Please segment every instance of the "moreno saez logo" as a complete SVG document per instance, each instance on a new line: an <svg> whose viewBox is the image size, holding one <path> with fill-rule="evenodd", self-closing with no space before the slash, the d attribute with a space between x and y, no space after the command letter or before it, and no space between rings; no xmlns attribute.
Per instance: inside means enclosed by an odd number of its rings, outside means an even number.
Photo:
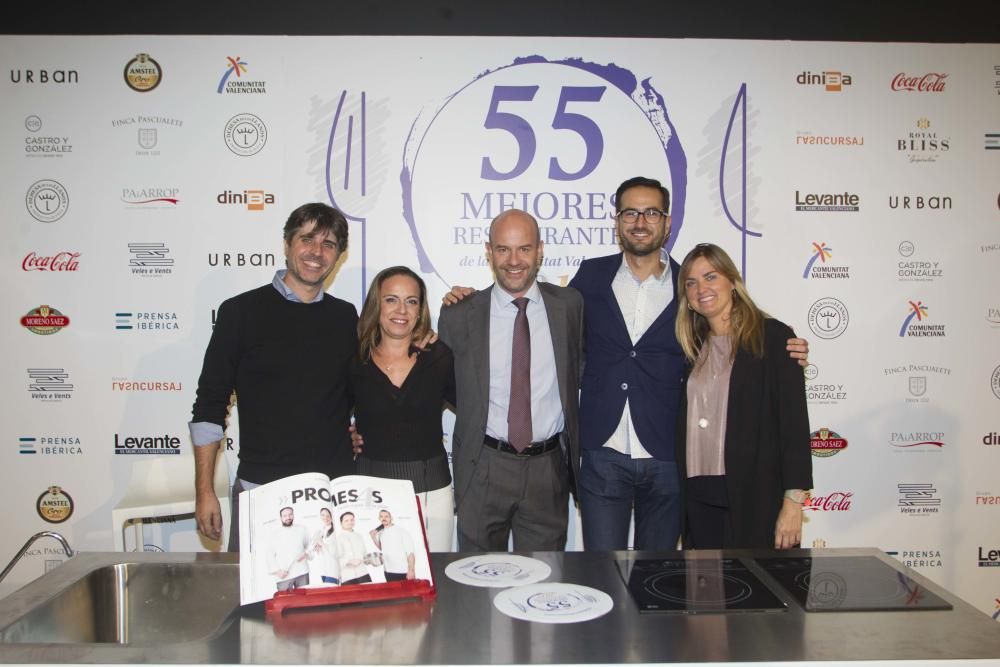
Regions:
<svg viewBox="0 0 1000 667"><path fill-rule="evenodd" d="M180 201L179 188L175 187L157 187L121 187L120 201L131 208L175 208Z"/></svg>
<svg viewBox="0 0 1000 667"><path fill-rule="evenodd" d="M22 259L22 270L27 271L60 272L70 272L77 271L79 267L79 260L81 253L77 251L62 251L47 255L40 255L32 250Z"/></svg>
<svg viewBox="0 0 1000 667"><path fill-rule="evenodd" d="M40 335L49 335L60 332L70 324L70 318L62 313L58 310L48 305L41 305L31 310L24 316L20 319L21 325L33 333Z"/></svg>
<svg viewBox="0 0 1000 667"><path fill-rule="evenodd" d="M26 435L18 438L18 451L19 455L36 456L62 456L79 455L83 453L82 441L78 436L64 435Z"/></svg>
<svg viewBox="0 0 1000 667"><path fill-rule="evenodd" d="M904 432L890 432L889 441L890 445L900 451L940 451L945 445L945 433L937 431L906 431Z"/></svg>
<svg viewBox="0 0 1000 667"><path fill-rule="evenodd" d="M851 507L854 491L835 491L822 495L818 494L814 491L809 493L806 502L802 508L807 511L849 511Z"/></svg>
<svg viewBox="0 0 1000 667"><path fill-rule="evenodd" d="M130 272L134 275L145 277L160 277L173 274L174 259L169 256L170 251L164 242L129 242L128 246L130 255L129 264Z"/></svg>
<svg viewBox="0 0 1000 667"><path fill-rule="evenodd" d="M814 73L810 71L804 71L796 76L795 80L798 85L815 86L823 87L826 92L842 92L844 88L852 85L852 76L841 71L837 70L826 70L818 73Z"/></svg>
<svg viewBox="0 0 1000 667"><path fill-rule="evenodd" d="M925 516L939 513L942 502L934 483L928 482L897 483L898 501L898 507L901 514L915 516Z"/></svg>
<svg viewBox="0 0 1000 667"><path fill-rule="evenodd" d="M254 80L247 76L249 69L249 63L245 62L240 56L226 56L226 67L217 87L217 94L239 94L243 95L266 94L266 82L258 79Z"/></svg>
<svg viewBox="0 0 1000 667"><path fill-rule="evenodd" d="M168 434L151 436L147 435L116 434L114 436L114 454L119 455L180 455L181 438Z"/></svg>
<svg viewBox="0 0 1000 667"><path fill-rule="evenodd" d="M241 192L235 192L230 190L226 190L216 196L217 204L245 206L248 211L263 211L265 206L275 204L275 194L256 189L254 190L245 190Z"/></svg>
<svg viewBox="0 0 1000 667"><path fill-rule="evenodd" d="M268 253L244 251L213 251L208 254L208 265L212 267L266 267L275 266L275 253Z"/></svg>
<svg viewBox="0 0 1000 667"><path fill-rule="evenodd" d="M111 381L111 387L113 392L134 392L149 393L178 392L183 390L183 386L182 382L174 380L149 380L147 379L139 380L123 377L113 377Z"/></svg>
<svg viewBox="0 0 1000 667"><path fill-rule="evenodd" d="M978 548L978 567L1000 567L1000 548L992 548L980 546Z"/></svg>
<svg viewBox="0 0 1000 667"><path fill-rule="evenodd" d="M116 311L115 316L115 330L122 331L151 332L156 331L175 331L180 329L178 315L172 311Z"/></svg>
<svg viewBox="0 0 1000 667"><path fill-rule="evenodd" d="M824 427L810 433L810 446L811 454L816 457L823 458L831 457L847 448L848 444L848 440L835 432L825 427Z"/></svg>
<svg viewBox="0 0 1000 667"><path fill-rule="evenodd" d="M911 75L905 72L900 72L893 77L890 84L890 90L897 92L914 92L937 93L944 92L948 75L947 73L939 73L933 72L915 75Z"/></svg>
<svg viewBox="0 0 1000 667"><path fill-rule="evenodd" d="M801 212L858 212L860 208L860 199L859 195L846 191L839 193L812 193L795 190L795 210Z"/></svg>
<svg viewBox="0 0 1000 667"><path fill-rule="evenodd" d="M929 324L929 308L920 301L912 301L908 301L909 308L899 332L899 337L914 337L918 338L939 337L946 337L945 324Z"/></svg>
<svg viewBox="0 0 1000 667"><path fill-rule="evenodd" d="M71 399L74 386L69 380L71 375L63 368L27 368L28 384L28 391L31 399L46 402L56 402Z"/></svg>
<svg viewBox="0 0 1000 667"><path fill-rule="evenodd" d="M915 129L911 129L903 137L896 140L896 147L897 151L905 154L910 163L932 163L937 161L940 156L950 150L950 138L939 134L938 130L932 129L932 122L926 118L920 118L914 123Z"/></svg>
<svg viewBox="0 0 1000 667"><path fill-rule="evenodd" d="M76 84L79 80L78 71L69 69L18 68L10 70L10 81L14 84L38 84L42 85L51 84Z"/></svg>
<svg viewBox="0 0 1000 667"><path fill-rule="evenodd" d="M843 265L835 265L832 260L833 254L833 248L827 246L825 242L812 242L811 255L802 274L804 279L814 278L819 279L850 279L850 267Z"/></svg>

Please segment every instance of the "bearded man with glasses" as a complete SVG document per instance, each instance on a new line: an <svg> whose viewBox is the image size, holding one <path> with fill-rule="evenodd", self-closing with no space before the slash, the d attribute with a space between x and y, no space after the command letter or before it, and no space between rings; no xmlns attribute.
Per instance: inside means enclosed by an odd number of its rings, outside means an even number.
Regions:
<svg viewBox="0 0 1000 667"><path fill-rule="evenodd" d="M653 178L635 177L624 181L615 192L616 226L622 253L583 261L570 285L583 294L585 362L580 394L579 433L582 455L578 488L585 550L594 551L627 550L630 516L635 512L634 549L646 550L675 550L681 530L680 474L675 457L677 414L686 388L687 362L674 332L677 309L676 276L680 268L664 247L670 234L669 191ZM803 339L791 339L788 348L792 357L804 361L809 347Z"/></svg>

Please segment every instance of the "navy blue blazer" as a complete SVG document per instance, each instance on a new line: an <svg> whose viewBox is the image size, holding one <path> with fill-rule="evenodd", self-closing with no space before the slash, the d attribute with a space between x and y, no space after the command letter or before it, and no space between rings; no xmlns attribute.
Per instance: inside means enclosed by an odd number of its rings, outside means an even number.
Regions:
<svg viewBox="0 0 1000 667"><path fill-rule="evenodd" d="M679 265L671 258L670 263L675 298L633 346L623 316L612 289L612 281L622 262L622 253L585 260L570 283L584 297L584 332L585 362L581 386L579 427L581 449L598 449L608 441L620 422L627 398L633 423L642 446L656 459L666 461L675 460L676 419L686 380L686 360L675 334L677 279Z"/></svg>

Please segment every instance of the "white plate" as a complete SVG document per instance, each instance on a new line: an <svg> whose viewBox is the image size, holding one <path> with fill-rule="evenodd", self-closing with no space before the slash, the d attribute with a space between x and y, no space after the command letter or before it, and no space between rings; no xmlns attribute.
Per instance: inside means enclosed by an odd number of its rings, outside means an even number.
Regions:
<svg viewBox="0 0 1000 667"><path fill-rule="evenodd" d="M547 623L572 623L595 619L609 612L613 607L613 601L606 593L589 587L563 583L539 583L531 585L507 589L498 593L494 599L494 605L498 610L511 617L523 620Z"/></svg>
<svg viewBox="0 0 1000 667"><path fill-rule="evenodd" d="M511 554L504 553L500 554L487 554L469 557L452 562L446 567L445 574L453 580L463 584L484 587L502 587L519 586L536 583L545 579L551 574L551 568L545 563L539 560Z"/></svg>

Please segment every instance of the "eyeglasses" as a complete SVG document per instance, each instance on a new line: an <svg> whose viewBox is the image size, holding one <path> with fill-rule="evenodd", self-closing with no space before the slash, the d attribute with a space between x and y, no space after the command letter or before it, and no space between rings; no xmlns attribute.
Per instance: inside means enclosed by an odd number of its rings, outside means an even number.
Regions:
<svg viewBox="0 0 1000 667"><path fill-rule="evenodd" d="M655 224L659 222L662 218L666 217L666 212L655 208L651 208L641 211L631 208L627 208L618 212L617 215L624 223L631 224L637 222L640 216L644 217L647 222Z"/></svg>

